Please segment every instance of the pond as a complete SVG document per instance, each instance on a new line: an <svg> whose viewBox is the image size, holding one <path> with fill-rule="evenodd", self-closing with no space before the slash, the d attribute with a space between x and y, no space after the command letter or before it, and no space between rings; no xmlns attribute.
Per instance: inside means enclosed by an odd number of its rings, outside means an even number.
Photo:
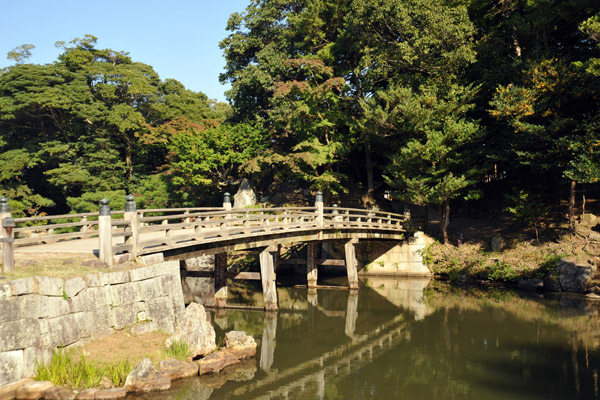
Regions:
<svg viewBox="0 0 600 400"><path fill-rule="evenodd" d="M244 330L255 337L259 343L256 357L228 369L217 376L204 376L174 383L172 390L143 398L202 399L528 399L599 399L600 337L599 305L579 296L513 291L502 288L459 287L424 279L369 278L363 281L357 294L338 289L323 289L313 292L300 288L278 288L280 311L275 314L245 310L227 310L212 313L218 340L229 330ZM341 282L332 280L324 283L334 285Z"/></svg>

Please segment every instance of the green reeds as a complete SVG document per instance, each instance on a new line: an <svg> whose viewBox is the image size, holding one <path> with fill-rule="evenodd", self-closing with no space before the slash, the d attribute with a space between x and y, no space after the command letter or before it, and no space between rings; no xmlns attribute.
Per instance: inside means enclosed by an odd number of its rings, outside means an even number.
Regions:
<svg viewBox="0 0 600 400"><path fill-rule="evenodd" d="M172 342L171 346L166 349L166 353L168 357L177 359L182 360L186 360L190 354L189 347L188 343L184 341L179 340Z"/></svg>
<svg viewBox="0 0 600 400"><path fill-rule="evenodd" d="M74 389L92 388L98 386L103 377L109 378L115 387L120 386L124 383L127 376L133 368L128 360L113 364L100 364L87 360L83 355L76 361L71 350L60 349L53 352L53 356L48 364L38 364L36 367L36 374L35 379L42 381L52 381L55 385L68 387Z"/></svg>

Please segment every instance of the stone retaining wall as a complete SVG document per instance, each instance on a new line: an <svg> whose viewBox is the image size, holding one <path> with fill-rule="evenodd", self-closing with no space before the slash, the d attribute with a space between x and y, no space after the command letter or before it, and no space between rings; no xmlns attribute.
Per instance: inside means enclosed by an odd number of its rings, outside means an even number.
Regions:
<svg viewBox="0 0 600 400"><path fill-rule="evenodd" d="M185 310L181 286L179 261L172 261L134 269L94 274L68 279L45 277L24 278L0 284L0 385L33 375L36 362L45 362L49 360L54 349L80 344L92 338L103 336L130 326L134 332L146 332L160 329L172 333L178 320Z"/></svg>

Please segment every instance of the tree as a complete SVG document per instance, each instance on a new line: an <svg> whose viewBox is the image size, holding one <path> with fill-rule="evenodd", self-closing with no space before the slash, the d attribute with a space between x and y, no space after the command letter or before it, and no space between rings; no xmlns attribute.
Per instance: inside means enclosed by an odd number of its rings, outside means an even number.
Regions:
<svg viewBox="0 0 600 400"><path fill-rule="evenodd" d="M68 43L60 42L56 43L63 51L55 63L46 65L20 64L10 67L0 77L0 148L3 153L13 157L0 160L0 166L6 173L6 179L0 181L0 190L21 193L36 203L26 207L33 211L54 205L59 212L89 207L90 193L119 193L132 190L139 186L145 176L156 173L166 163L168 150L168 137L161 137L166 130L161 127L178 118L186 118L196 123L214 126L222 119L222 111L212 110L204 94L191 92L174 80L161 81L150 65L133 62L125 52L96 48L96 38L89 34Z"/></svg>
<svg viewBox="0 0 600 400"><path fill-rule="evenodd" d="M194 196L220 189L230 184L241 172L242 165L256 156L265 149L265 140L260 130L250 124L222 124L214 128L203 129L182 119L173 121L172 126L174 130L169 140L166 173L172 185L183 197L183 201L194 201Z"/></svg>
<svg viewBox="0 0 600 400"><path fill-rule="evenodd" d="M483 132L478 123L468 118L468 111L473 108L472 99L475 93L474 88L457 86L447 93L441 93L434 87L422 87L416 91L401 87L395 89L392 100L390 91L386 93L388 101L393 101L394 125L402 136L400 148L391 156L391 160L386 171L386 179L392 188L396 188L395 195L407 201L424 205L435 204L440 205L440 227L444 243L448 242L448 229L450 214L450 200L461 197L465 200L478 198L481 194L475 186L481 175L474 144L481 139Z"/></svg>

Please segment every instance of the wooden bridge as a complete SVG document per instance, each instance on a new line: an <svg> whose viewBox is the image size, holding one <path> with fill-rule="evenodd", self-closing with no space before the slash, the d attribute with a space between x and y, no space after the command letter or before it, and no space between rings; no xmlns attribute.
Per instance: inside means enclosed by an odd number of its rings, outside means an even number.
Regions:
<svg viewBox="0 0 600 400"><path fill-rule="evenodd" d="M371 210L333 207L324 207L322 194L318 192L313 207L250 208L232 208L230 195L226 192L222 208L137 209L133 195L126 196L125 211L112 211L106 199L100 201L99 212L12 219L7 198L0 198L0 229L4 252L4 271L14 269L14 249L21 246L98 237L99 258L111 267L116 263L158 255L164 259L186 259L208 254L215 254L215 298L217 307L224 306L227 295L227 253L234 250L260 249L261 280L267 309L277 309L277 297L275 285L275 270L281 244L306 242L308 246L307 267L307 280L309 288L317 287L317 243L327 240L344 240L345 261L350 289L358 289L357 263L355 245L361 239L405 240L411 216Z"/></svg>

